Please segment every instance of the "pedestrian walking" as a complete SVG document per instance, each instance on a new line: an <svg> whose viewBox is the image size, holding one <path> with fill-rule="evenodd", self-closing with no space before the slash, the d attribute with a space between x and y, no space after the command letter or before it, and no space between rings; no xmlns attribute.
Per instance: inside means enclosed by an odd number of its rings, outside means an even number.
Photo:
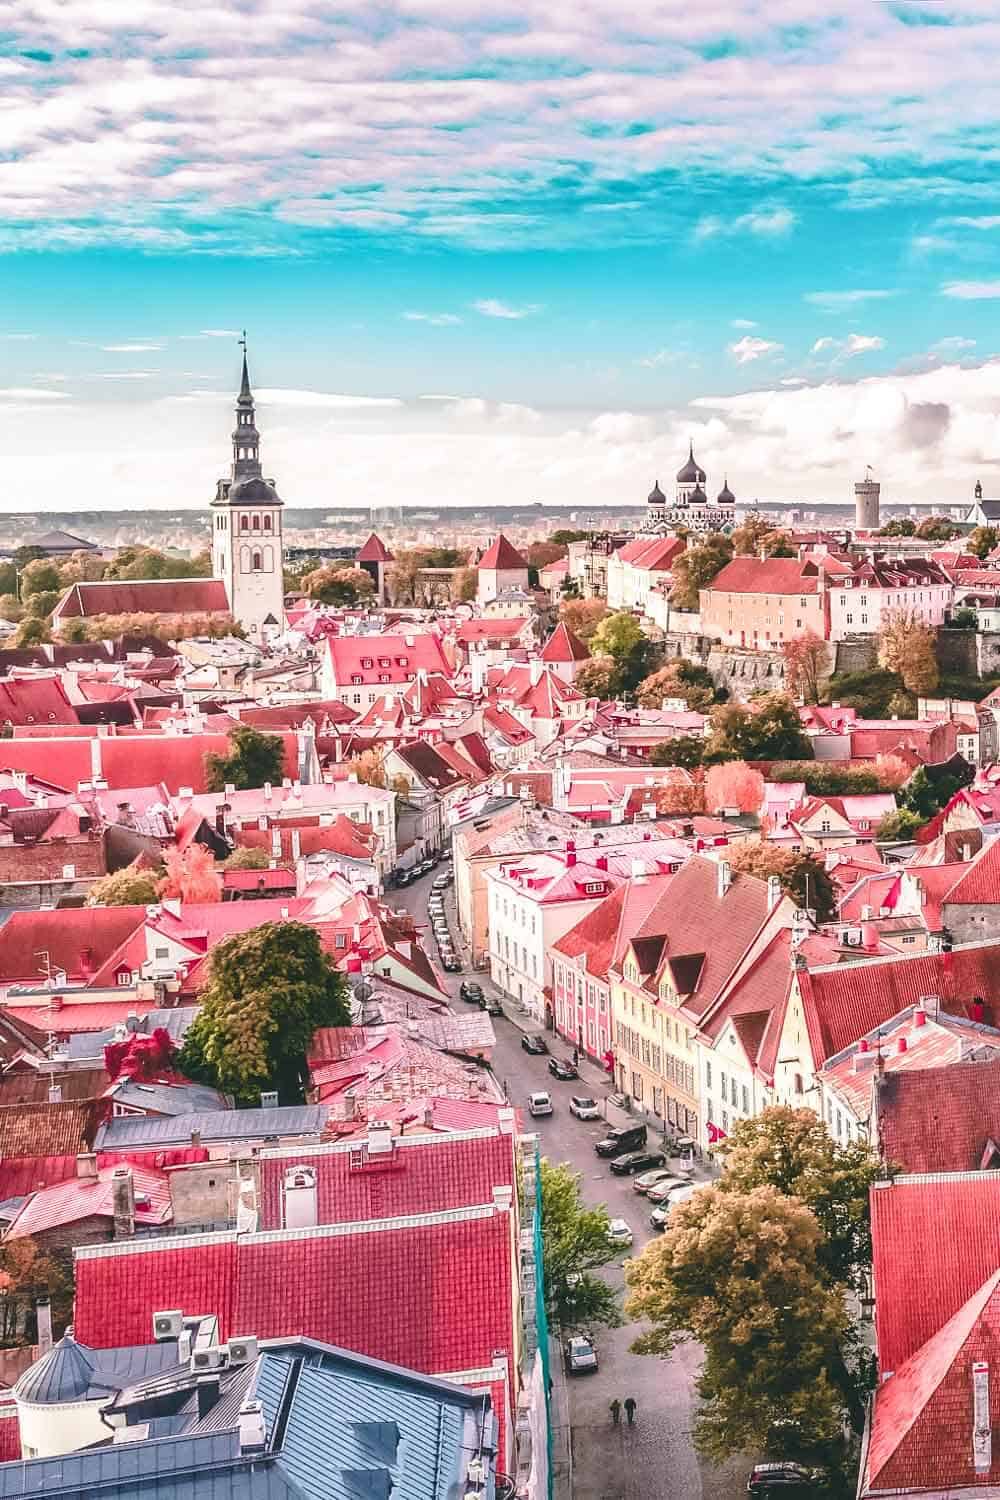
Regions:
<svg viewBox="0 0 1000 1500"><path fill-rule="evenodd" d="M572 1061L575 1067L579 1063L579 1058L578 1049L574 1048Z"/></svg>
<svg viewBox="0 0 1000 1500"><path fill-rule="evenodd" d="M616 1397L610 1404L610 1409L613 1425L617 1426L620 1422L621 1408L621 1403Z"/></svg>
<svg viewBox="0 0 1000 1500"><path fill-rule="evenodd" d="M634 1426L637 1404L634 1398L630 1397L624 1401L624 1406L629 1426Z"/></svg>

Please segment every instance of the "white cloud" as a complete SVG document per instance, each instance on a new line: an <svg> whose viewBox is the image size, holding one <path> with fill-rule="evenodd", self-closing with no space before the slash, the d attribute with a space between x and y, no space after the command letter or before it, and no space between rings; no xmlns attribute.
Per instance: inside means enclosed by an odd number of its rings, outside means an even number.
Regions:
<svg viewBox="0 0 1000 1500"><path fill-rule="evenodd" d="M241 337L240 330L211 328L211 329L201 329L196 337L213 338L230 338L237 339Z"/></svg>
<svg viewBox="0 0 1000 1500"><path fill-rule="evenodd" d="M756 328L758 325L756 321L743 318L736 318L731 320L731 325L734 329L747 330Z"/></svg>
<svg viewBox="0 0 1000 1500"><path fill-rule="evenodd" d="M13 387L0 389L0 398L7 400L33 400L42 401L67 399L67 393L62 391L56 391L33 387Z"/></svg>
<svg viewBox="0 0 1000 1500"><path fill-rule="evenodd" d="M990 300L1000 298L1000 280L988 281L978 281L971 280L947 283L941 288L942 294L947 297L962 300Z"/></svg>
<svg viewBox="0 0 1000 1500"><path fill-rule="evenodd" d="M771 355L782 350L783 345L777 342L747 335L728 346L728 351L738 364L746 364Z"/></svg>
<svg viewBox="0 0 1000 1500"><path fill-rule="evenodd" d="M426 323L433 326L442 326L453 325L461 323L461 318L453 314L442 313L436 314L417 311L405 311L402 316L406 321Z"/></svg>
<svg viewBox="0 0 1000 1500"><path fill-rule="evenodd" d="M297 389L275 388L262 388L255 391L256 400L261 405L300 407L322 407L347 410L367 408L399 407L404 403L397 397L371 397Z"/></svg>
<svg viewBox="0 0 1000 1500"><path fill-rule="evenodd" d="M810 352L814 355L831 352L835 357L835 362L852 358L879 350L885 347L885 339L879 336L852 333L843 339L837 339L831 336L823 336L815 341Z"/></svg>
<svg viewBox="0 0 1000 1500"><path fill-rule="evenodd" d="M639 358L637 362L640 366L647 368L659 368L680 358L680 354L676 351L666 348L661 348L651 355Z"/></svg>
<svg viewBox="0 0 1000 1500"><path fill-rule="evenodd" d="M132 343L100 345L102 352L117 353L133 353L161 351L165 346L161 343L147 343L136 342Z"/></svg>
<svg viewBox="0 0 1000 1500"><path fill-rule="evenodd" d="M837 347L837 342L832 336L825 336L816 340L811 349L811 354L816 354Z"/></svg>
<svg viewBox="0 0 1000 1500"><path fill-rule="evenodd" d="M539 310L536 304L515 306L495 298L487 298L474 301L473 306L480 314L493 318L509 320L520 320Z"/></svg>
<svg viewBox="0 0 1000 1500"><path fill-rule="evenodd" d="M838 291L815 291L804 294L804 301L831 311L836 311L874 300L880 300L897 295L892 289L850 289Z"/></svg>
<svg viewBox="0 0 1000 1500"><path fill-rule="evenodd" d="M705 215L697 222L694 232L696 240L701 240L747 233L761 237L779 237L789 232L797 221L797 215L784 206L750 211L730 219L717 215Z"/></svg>
<svg viewBox="0 0 1000 1500"><path fill-rule="evenodd" d="M116 381L123 380L146 380L154 377L160 372L148 370L128 370L113 372L92 372L88 378L92 379Z"/></svg>
<svg viewBox="0 0 1000 1500"><path fill-rule="evenodd" d="M11 342L23 342L34 341L37 339L37 335L33 333L15 332L0 334L0 340Z"/></svg>
<svg viewBox="0 0 1000 1500"><path fill-rule="evenodd" d="M953 216L943 222L959 227L963 227L986 231L1000 228L1000 215L985 215L981 216Z"/></svg>
<svg viewBox="0 0 1000 1500"><path fill-rule="evenodd" d="M976 347L976 339L959 336L949 336L936 341L935 350L941 353L959 353L971 350Z"/></svg>

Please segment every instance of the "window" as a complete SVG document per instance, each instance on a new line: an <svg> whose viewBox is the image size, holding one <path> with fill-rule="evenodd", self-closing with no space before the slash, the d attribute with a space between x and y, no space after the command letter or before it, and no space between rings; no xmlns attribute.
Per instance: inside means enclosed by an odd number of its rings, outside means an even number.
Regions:
<svg viewBox="0 0 1000 1500"><path fill-rule="evenodd" d="M255 532L260 530L260 515L255 514L252 519L252 528Z"/></svg>
<svg viewBox="0 0 1000 1500"><path fill-rule="evenodd" d="M744 1114L748 1115L750 1112L749 1091L747 1085L742 1085L742 1107Z"/></svg>
<svg viewBox="0 0 1000 1500"><path fill-rule="evenodd" d="M804 1091L802 1075L796 1073L794 1076L794 1093L800 1096Z"/></svg>
<svg viewBox="0 0 1000 1500"><path fill-rule="evenodd" d="M154 957L157 959L167 959L169 956L169 948L165 947L158 947L154 949Z"/></svg>
<svg viewBox="0 0 1000 1500"><path fill-rule="evenodd" d="M732 1077L731 1082L731 1103L735 1109L738 1105L738 1087L736 1079Z"/></svg>
<svg viewBox="0 0 1000 1500"><path fill-rule="evenodd" d="M256 550L252 555L252 571L262 571L262 553Z"/></svg>
<svg viewBox="0 0 1000 1500"><path fill-rule="evenodd" d="M268 514L263 517L263 529L269 533L272 529L272 517Z"/></svg>
<svg viewBox="0 0 1000 1500"><path fill-rule="evenodd" d="M335 937L335 948L340 949L346 947L346 934L338 933Z"/></svg>
<svg viewBox="0 0 1000 1500"><path fill-rule="evenodd" d="M126 986L130 985L132 980L131 971L127 970L118 970L116 983L120 986Z"/></svg>
<svg viewBox="0 0 1000 1500"><path fill-rule="evenodd" d="M240 532L246 532L249 530L249 517L245 514L240 517Z"/></svg>
<svg viewBox="0 0 1000 1500"><path fill-rule="evenodd" d="M705 1068L706 1086L706 1090L710 1092L712 1088L712 1069L711 1062L706 1061Z"/></svg>
<svg viewBox="0 0 1000 1500"><path fill-rule="evenodd" d="M362 659L362 669L371 669L373 665L373 658L367 657Z"/></svg>
<svg viewBox="0 0 1000 1500"><path fill-rule="evenodd" d="M726 1075L720 1071L720 1089L723 1101L725 1100L727 1092L727 1088Z"/></svg>

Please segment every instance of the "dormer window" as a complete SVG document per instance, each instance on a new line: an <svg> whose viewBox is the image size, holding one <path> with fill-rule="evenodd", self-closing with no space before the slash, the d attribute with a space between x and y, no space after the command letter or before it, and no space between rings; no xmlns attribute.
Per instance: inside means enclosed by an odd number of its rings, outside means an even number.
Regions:
<svg viewBox="0 0 1000 1500"><path fill-rule="evenodd" d="M373 658L362 658L362 665L363 669L371 669L373 665Z"/></svg>
<svg viewBox="0 0 1000 1500"><path fill-rule="evenodd" d="M385 668L391 667L391 659L387 657L382 657L384 658L379 658L379 666Z"/></svg>
<svg viewBox="0 0 1000 1500"><path fill-rule="evenodd" d="M601 894L604 889L603 883L597 882L593 882L585 884L585 894Z"/></svg>
<svg viewBox="0 0 1000 1500"><path fill-rule="evenodd" d="M351 681L353 685L361 685L363 681L361 674L352 674Z"/></svg>
<svg viewBox="0 0 1000 1500"><path fill-rule="evenodd" d="M405 667L408 665L408 658L405 656L401 656L397 658L398 666Z"/></svg>
<svg viewBox="0 0 1000 1500"><path fill-rule="evenodd" d="M390 677L388 673L380 673L378 679L380 683L386 684L390 682Z"/></svg>

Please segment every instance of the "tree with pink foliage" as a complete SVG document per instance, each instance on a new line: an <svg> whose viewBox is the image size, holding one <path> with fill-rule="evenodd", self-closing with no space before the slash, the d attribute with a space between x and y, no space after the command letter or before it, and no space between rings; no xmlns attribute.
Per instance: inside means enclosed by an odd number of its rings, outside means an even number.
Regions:
<svg viewBox="0 0 1000 1500"><path fill-rule="evenodd" d="M731 761L712 766L707 772L705 785L706 805L710 812L725 808L736 808L742 813L757 813L764 801L765 784L763 776L742 761Z"/></svg>
<svg viewBox="0 0 1000 1500"><path fill-rule="evenodd" d="M903 758L890 752L885 754L879 754L876 758L875 768L882 788L887 791L896 791L909 779L912 769Z"/></svg>
<svg viewBox="0 0 1000 1500"><path fill-rule="evenodd" d="M173 898L195 903L213 903L221 900L222 881L215 869L215 862L211 851L203 845L192 843L183 851L174 847L165 856L166 873L159 887L159 898Z"/></svg>

